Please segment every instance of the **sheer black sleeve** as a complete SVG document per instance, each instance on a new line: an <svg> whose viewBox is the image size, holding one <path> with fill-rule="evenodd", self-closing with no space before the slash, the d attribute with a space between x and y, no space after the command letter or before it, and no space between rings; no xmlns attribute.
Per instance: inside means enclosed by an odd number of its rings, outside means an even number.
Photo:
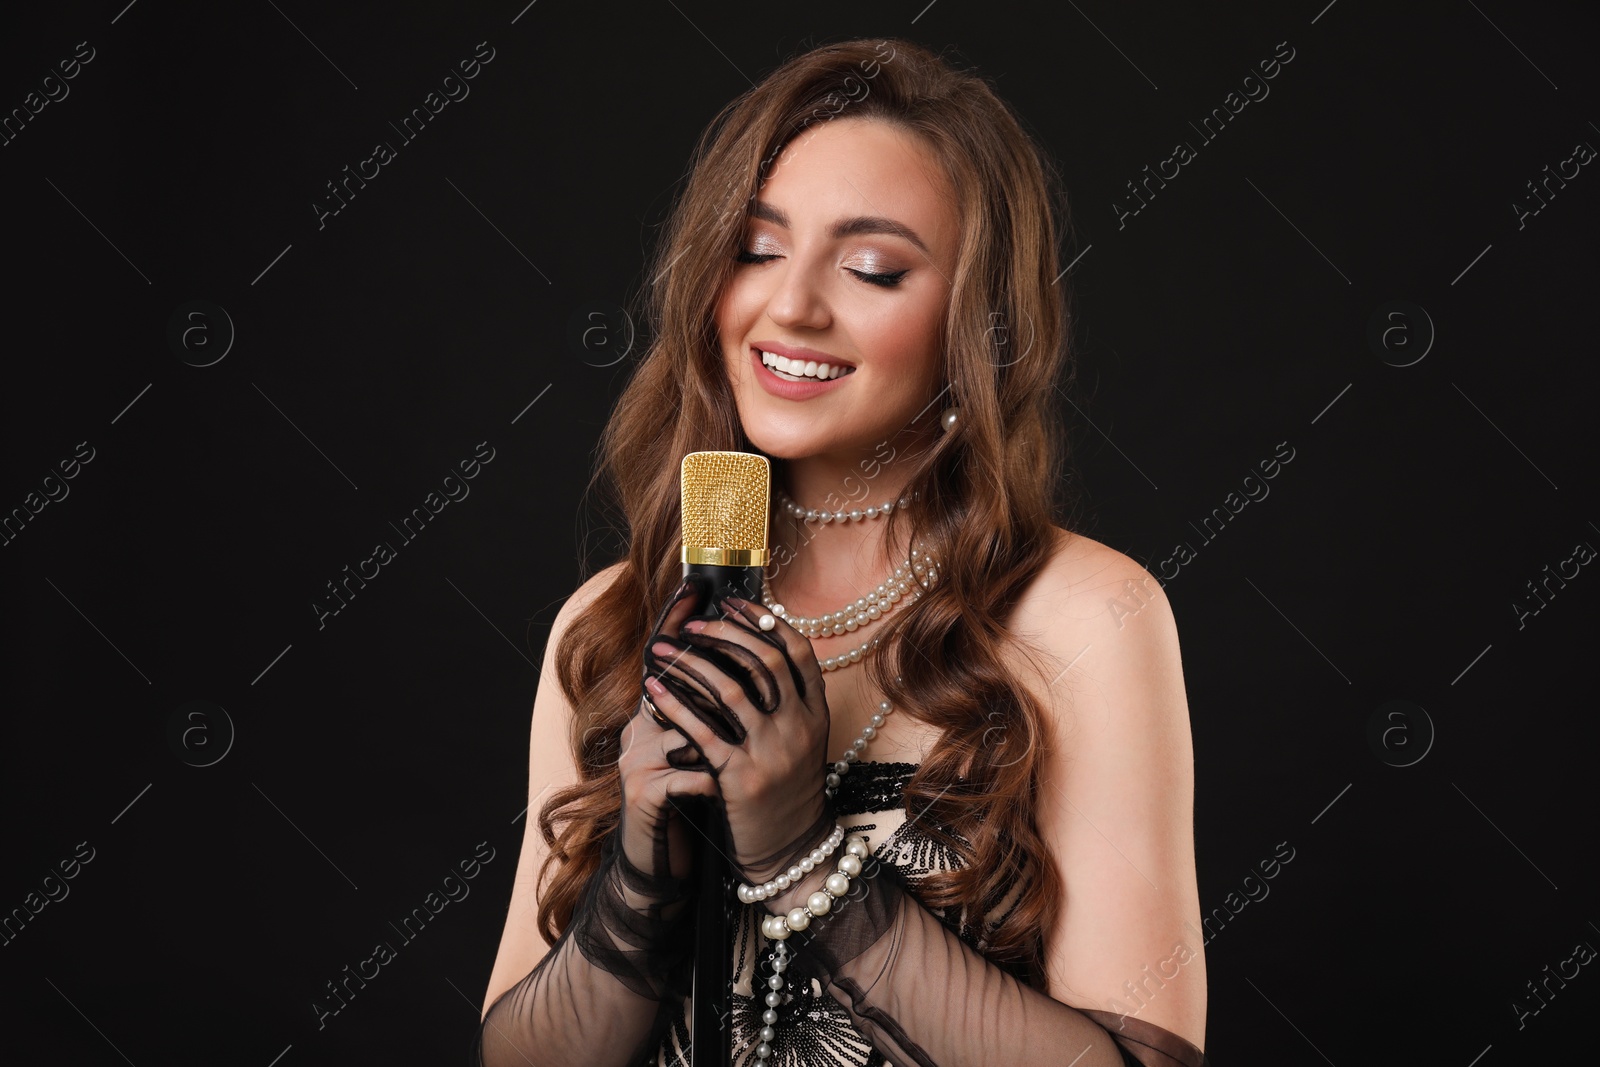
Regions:
<svg viewBox="0 0 1600 1067"><path fill-rule="evenodd" d="M791 975L814 979L847 1009L856 1027L893 1063L905 1067L952 1067L979 1063L1089 1067L1210 1067L1207 1057L1190 1042L1154 1024L1112 1012L1075 1009L1031 987L980 954L917 899L896 868L873 857L867 860L857 884L828 917L791 938Z"/></svg>
<svg viewBox="0 0 1600 1067"><path fill-rule="evenodd" d="M600 866L586 887L569 925L530 974L495 1000L478 1030L471 1061L479 1067L606 1067L637 1063L658 1044L672 1014L689 992L692 977L693 911L688 905L692 879L676 879L641 870L628 861L615 832L603 842Z"/></svg>

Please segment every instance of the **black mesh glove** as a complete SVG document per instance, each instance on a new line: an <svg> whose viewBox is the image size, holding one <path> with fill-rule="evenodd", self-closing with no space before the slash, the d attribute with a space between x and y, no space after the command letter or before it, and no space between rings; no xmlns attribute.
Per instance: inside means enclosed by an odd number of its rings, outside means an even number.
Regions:
<svg viewBox="0 0 1600 1067"><path fill-rule="evenodd" d="M894 1064L936 1067L988 1063L1088 1067L1210 1067L1206 1056L1187 1040L1148 1022L1110 1012L1074 1009L1031 987L982 956L917 900L896 868L870 856L847 896L839 899L830 913L790 939L790 980L816 980L846 1008L857 1028Z"/></svg>
<svg viewBox="0 0 1600 1067"><path fill-rule="evenodd" d="M621 819L602 844L601 861L561 936L530 974L493 1003L478 1033L473 1058L482 1067L529 1067L634 1064L654 1049L691 988L694 914L688 894L693 858L692 839L674 798L715 795L716 780L695 766L704 758L677 733L653 720L643 699L620 735ZM688 613L695 590L686 584L662 612L657 634Z"/></svg>
<svg viewBox="0 0 1600 1067"><path fill-rule="evenodd" d="M707 772L718 785L713 799L727 836L715 843L745 880L762 883L793 867L829 834L834 817L818 768L825 764L830 718L821 672L809 642L780 618L770 631L758 626L764 607L726 598L715 606L714 618L684 625L692 611L675 603L645 646L646 683L659 682L662 690L644 693L666 722L689 742L687 748L671 754L675 766ZM692 580L694 608L703 600L702 580Z"/></svg>

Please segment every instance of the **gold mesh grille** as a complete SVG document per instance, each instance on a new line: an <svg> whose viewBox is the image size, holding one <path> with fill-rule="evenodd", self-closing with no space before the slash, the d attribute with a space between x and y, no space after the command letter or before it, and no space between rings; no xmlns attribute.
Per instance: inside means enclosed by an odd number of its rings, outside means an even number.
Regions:
<svg viewBox="0 0 1600 1067"><path fill-rule="evenodd" d="M767 526L770 507L770 470L767 458L756 454L732 451L700 451L685 456L681 469L682 544L685 551L705 549L734 550L765 550L767 545Z"/></svg>

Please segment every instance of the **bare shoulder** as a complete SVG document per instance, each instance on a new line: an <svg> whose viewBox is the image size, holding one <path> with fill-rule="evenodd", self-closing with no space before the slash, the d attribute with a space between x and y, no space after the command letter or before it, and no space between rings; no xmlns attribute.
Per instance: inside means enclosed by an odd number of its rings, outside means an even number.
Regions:
<svg viewBox="0 0 1600 1067"><path fill-rule="evenodd" d="M1069 760L1089 754L1090 746L1118 745L1131 734L1166 737L1173 746L1189 733L1188 712L1177 629L1171 606L1159 582L1145 567L1120 551L1084 535L1057 529L1051 556L1018 600L1008 625L1013 637L1011 666L1049 712L1061 756Z"/></svg>
<svg viewBox="0 0 1600 1067"><path fill-rule="evenodd" d="M553 635L569 621L583 612L607 589L627 565L626 559L615 562L601 569L580 584L558 612L556 623L551 627Z"/></svg>
<svg viewBox="0 0 1600 1067"><path fill-rule="evenodd" d="M1172 609L1158 580L1143 566L1124 553L1085 535L1054 527L1054 543L1050 557L1019 600L1010 619L1010 628L1018 638L1058 651L1091 643L1097 635L1103 638L1126 631L1134 616L1143 616L1145 632L1172 628Z"/></svg>

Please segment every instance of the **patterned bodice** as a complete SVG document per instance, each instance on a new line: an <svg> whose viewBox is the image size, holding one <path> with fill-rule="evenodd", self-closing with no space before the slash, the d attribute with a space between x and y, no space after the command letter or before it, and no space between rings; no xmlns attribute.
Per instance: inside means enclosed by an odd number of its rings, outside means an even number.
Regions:
<svg viewBox="0 0 1600 1067"><path fill-rule="evenodd" d="M835 809L845 833L862 836L877 859L897 868L914 895L930 873L960 868L961 856L923 833L916 823L906 821L904 790L919 765L912 763L877 763L866 761L856 764L844 778L835 799ZM886 1063L854 1025L842 1005L813 982L788 989L794 999L783 1008L770 1064L774 1067L874 1067ZM760 932L761 905L739 907L731 944L733 981L730 1022L734 1065L752 1064L764 1004L753 994L753 974L769 940ZM985 934L995 928L1014 906L1019 891L1014 891L978 925L970 923L964 914L950 915L943 909L928 909L976 951L983 952L987 945ZM689 1028L692 1006L688 999L666 1033L654 1062L659 1067L688 1067Z"/></svg>

